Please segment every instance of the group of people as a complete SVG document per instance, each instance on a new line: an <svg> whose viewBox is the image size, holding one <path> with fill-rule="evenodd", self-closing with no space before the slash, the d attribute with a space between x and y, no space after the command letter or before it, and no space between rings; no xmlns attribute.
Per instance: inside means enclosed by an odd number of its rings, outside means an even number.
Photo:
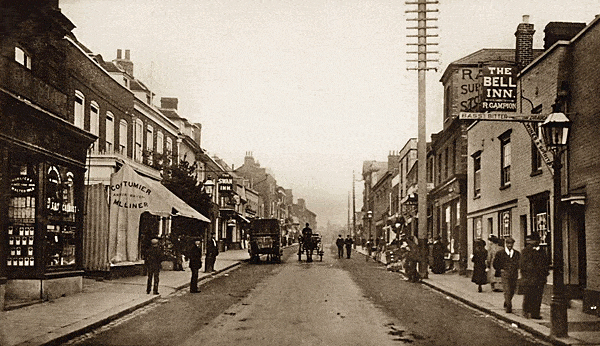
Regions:
<svg viewBox="0 0 600 346"><path fill-rule="evenodd" d="M163 252L159 245L159 240L155 238L151 240L151 245L146 253L145 259L145 263L147 274L147 295L152 291L155 295L159 294L158 290L159 286L159 277L161 266L163 259ZM193 246L185 253L185 259L189 261L189 267L191 271L190 290L191 293L198 293L198 273L202 266L202 240L196 239ZM214 266L218 252L218 244L213 233L207 243L207 248L205 254L205 272L210 273L215 271Z"/></svg>
<svg viewBox="0 0 600 346"><path fill-rule="evenodd" d="M527 318L541 319L540 310L544 287L549 273L549 259L545 251L539 247L540 241L539 235L534 233L526 237L526 245L521 253L514 248L515 240L511 237L507 237L503 241L494 236L489 237L491 243L490 252L485 249L486 242L479 238L475 244L475 248L471 260L474 264L473 272L471 281L478 285L478 292L482 292L482 285L490 283L493 291L500 291L496 284L501 283L504 296L504 308L507 313L512 313L512 299L516 291L519 278L519 270L521 275L520 285L524 295L523 300L523 315Z"/></svg>
<svg viewBox="0 0 600 346"><path fill-rule="evenodd" d="M338 249L338 258L343 258L344 256L344 246L346 250L346 255L347 259L351 259L351 254L352 246L354 242L350 235L349 235L344 239L340 233L337 240L336 241L336 245Z"/></svg>

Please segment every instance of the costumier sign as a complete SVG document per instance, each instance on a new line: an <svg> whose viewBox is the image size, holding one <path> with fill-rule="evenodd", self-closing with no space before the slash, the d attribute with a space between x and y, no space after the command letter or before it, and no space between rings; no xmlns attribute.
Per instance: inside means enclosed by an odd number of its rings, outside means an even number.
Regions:
<svg viewBox="0 0 600 346"><path fill-rule="evenodd" d="M488 111L493 111L516 112L517 91L516 80L517 71L515 67L506 65L498 66L492 65L482 66L481 91L481 109L483 112Z"/></svg>

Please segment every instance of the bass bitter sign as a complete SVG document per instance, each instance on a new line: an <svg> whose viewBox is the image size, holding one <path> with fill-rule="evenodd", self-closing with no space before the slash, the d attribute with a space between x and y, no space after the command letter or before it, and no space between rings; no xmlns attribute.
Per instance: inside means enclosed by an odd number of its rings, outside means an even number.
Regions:
<svg viewBox="0 0 600 346"><path fill-rule="evenodd" d="M548 115L538 114L529 114L514 112L489 112L485 113L479 112L459 112L459 119L476 120L484 120L507 121L530 122L544 122Z"/></svg>

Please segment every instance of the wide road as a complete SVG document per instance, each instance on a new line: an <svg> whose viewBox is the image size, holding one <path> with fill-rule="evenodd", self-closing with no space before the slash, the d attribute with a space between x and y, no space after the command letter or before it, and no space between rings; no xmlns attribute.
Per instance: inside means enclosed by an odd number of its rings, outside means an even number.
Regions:
<svg viewBox="0 0 600 346"><path fill-rule="evenodd" d="M407 283L399 274L386 271L385 267L372 261L366 262L364 256L355 253L351 259L337 259L337 252L327 251L322 262L300 263L289 248L282 264L245 264L204 284L199 294L181 292L109 325L72 341L71 344L92 345L342 345L400 345L404 344L423 345L537 345L541 343L509 326L453 300L420 284Z"/></svg>

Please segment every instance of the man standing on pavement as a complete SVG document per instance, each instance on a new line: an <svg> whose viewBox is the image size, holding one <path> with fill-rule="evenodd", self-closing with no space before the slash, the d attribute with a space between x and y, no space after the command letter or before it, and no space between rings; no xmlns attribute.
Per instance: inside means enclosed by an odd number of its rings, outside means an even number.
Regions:
<svg viewBox="0 0 600 346"><path fill-rule="evenodd" d="M501 278L504 294L504 307L507 313L512 313L512 299L515 293L517 285L520 254L518 251L513 249L515 240L510 236L505 239L505 248L499 251L494 258L493 266L495 270L500 270Z"/></svg>
<svg viewBox="0 0 600 346"><path fill-rule="evenodd" d="M187 255L189 262L189 266L191 270L190 293L197 293L199 292L197 284L198 284L198 272L202 265L202 248L200 240L195 240L194 246L190 249Z"/></svg>
<svg viewBox="0 0 600 346"><path fill-rule="evenodd" d="M544 251L540 249L539 244L540 239L538 234L535 233L528 236L526 240L526 247L523 249L520 261L521 279L521 283L524 292L523 305L523 311L524 317L528 318L541 319L540 313L540 309L544 287L546 283L549 272L549 261L548 257Z"/></svg>
<svg viewBox="0 0 600 346"><path fill-rule="evenodd" d="M205 272L213 272L215 271L214 266L218 252L218 248L214 233L212 233L210 238L207 243L207 248L205 258Z"/></svg>
<svg viewBox="0 0 600 346"><path fill-rule="evenodd" d="M351 239L350 235L347 235L347 238L345 239L345 243L347 259L350 259L352 246L353 242L352 237Z"/></svg>
<svg viewBox="0 0 600 346"><path fill-rule="evenodd" d="M306 223L305 227L302 230L302 236L303 248L306 249L307 261L308 262L312 262L312 254L313 250L312 237L312 230L309 226L309 223Z"/></svg>
<svg viewBox="0 0 600 346"><path fill-rule="evenodd" d="M154 237L151 241L151 247L147 251L145 260L145 264L147 272L147 294L149 294L151 290L153 282L153 294L158 295L159 280L159 276L162 258L162 251L159 246L159 240Z"/></svg>
<svg viewBox="0 0 600 346"><path fill-rule="evenodd" d="M338 249L338 258L342 258L343 257L344 247L345 242L340 233L338 236L338 238L336 241L336 245Z"/></svg>

